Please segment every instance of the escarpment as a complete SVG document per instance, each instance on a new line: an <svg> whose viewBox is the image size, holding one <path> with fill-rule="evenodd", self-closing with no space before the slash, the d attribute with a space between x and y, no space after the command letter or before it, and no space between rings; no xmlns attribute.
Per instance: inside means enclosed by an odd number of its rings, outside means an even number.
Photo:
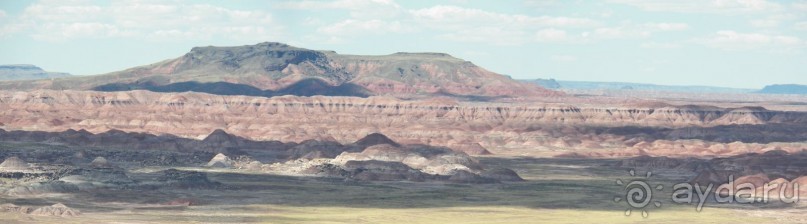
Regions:
<svg viewBox="0 0 807 224"><path fill-rule="evenodd" d="M254 140L302 141L310 139L333 140L344 143L353 142L371 133L383 133L397 142L412 144L420 143L450 147L461 151L483 153L500 151L489 148L540 148L556 150L579 148L593 149L632 148L638 152L656 149L677 152L675 141L704 141L700 145L712 151L726 151L733 154L737 147L722 148L716 144L741 143L749 150L776 147L799 149L799 144L784 146L767 144L778 142L802 142L807 140L807 131L803 128L807 120L807 112L768 111L762 108L726 108L693 106L623 107L590 106L582 107L561 104L495 103L440 101L408 101L385 97L299 97L287 96L270 98L242 96L226 96L197 93L159 93L144 91L111 92L38 90L30 92L0 91L0 126L7 130L63 131L70 129L101 133L114 129L123 131L173 135L202 139L214 130L221 129L235 135Z"/></svg>

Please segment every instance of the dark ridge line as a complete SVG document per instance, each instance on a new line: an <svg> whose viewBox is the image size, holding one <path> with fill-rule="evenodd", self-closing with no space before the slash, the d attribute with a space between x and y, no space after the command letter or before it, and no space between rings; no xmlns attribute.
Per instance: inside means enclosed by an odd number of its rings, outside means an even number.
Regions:
<svg viewBox="0 0 807 224"><path fill-rule="evenodd" d="M199 92L220 95L236 95L251 96L268 97L288 95L301 96L313 96L317 95L332 96L348 96L365 98L371 96L370 91L363 87L352 83L345 83L335 86L330 85L321 79L313 78L301 80L293 84L276 91L268 90L263 90L249 85L224 82L201 83L196 81L180 82L164 85L160 85L152 81L125 83L116 83L106 84L95 87L91 90L109 92L139 90L146 90L154 92Z"/></svg>

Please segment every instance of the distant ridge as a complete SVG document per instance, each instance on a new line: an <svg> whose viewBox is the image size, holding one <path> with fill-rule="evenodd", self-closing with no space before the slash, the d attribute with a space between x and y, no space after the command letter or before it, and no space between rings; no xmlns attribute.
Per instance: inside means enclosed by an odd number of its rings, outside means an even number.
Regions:
<svg viewBox="0 0 807 224"><path fill-rule="evenodd" d="M773 85L771 85L765 86L761 91L760 89L759 93L780 94L807 94L807 85L789 84L777 84Z"/></svg>
<svg viewBox="0 0 807 224"><path fill-rule="evenodd" d="M0 65L0 81L11 80L32 80L41 79L58 78L72 76L68 73L52 72L48 72L34 65L24 64L15 64L13 65Z"/></svg>
<svg viewBox="0 0 807 224"><path fill-rule="evenodd" d="M366 97L370 96L369 91L359 86L348 83L336 86L332 86L320 79L312 78L310 79L305 79L276 91L268 90L262 90L249 85L223 82L203 83L194 81L173 83L166 85L157 85L151 82L122 84L118 83L102 85L94 88L92 90L113 92L114 91L147 90L155 92L201 92L219 95L231 95L262 96L267 97L288 95L305 96L323 95L330 96L347 96Z"/></svg>
<svg viewBox="0 0 807 224"><path fill-rule="evenodd" d="M604 82L582 81L564 81L552 79L535 79L533 80L519 80L523 82L533 83L549 89L581 89L585 90L592 89L615 90L645 90L658 91L681 92L693 92L716 93L751 93L758 90L754 89L750 89L722 87L695 85L690 86L684 85L662 85L641 83L621 82Z"/></svg>

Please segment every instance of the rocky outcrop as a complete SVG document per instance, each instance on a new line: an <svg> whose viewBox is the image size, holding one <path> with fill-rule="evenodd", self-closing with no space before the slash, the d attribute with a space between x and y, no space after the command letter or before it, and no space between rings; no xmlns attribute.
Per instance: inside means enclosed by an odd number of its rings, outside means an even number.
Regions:
<svg viewBox="0 0 807 224"><path fill-rule="evenodd" d="M501 181L509 181L513 182L524 181L516 172L510 169L504 168L490 168L492 169L487 169L481 172L480 175L481 177Z"/></svg>
<svg viewBox="0 0 807 224"><path fill-rule="evenodd" d="M456 183L477 184L496 183L497 180L481 176L478 174L464 170L458 170L448 178L448 181Z"/></svg>
<svg viewBox="0 0 807 224"><path fill-rule="evenodd" d="M345 146L337 142L331 141L309 140L305 140L299 144L290 148L288 151L289 159L298 159L303 158L307 159L324 158L333 158L345 151L349 149Z"/></svg>
<svg viewBox="0 0 807 224"><path fill-rule="evenodd" d="M423 173L400 162L369 160L357 161L356 160L347 162L342 166L348 173L348 177L356 180L367 181L398 181L402 180L415 181L423 181L434 178L431 175Z"/></svg>

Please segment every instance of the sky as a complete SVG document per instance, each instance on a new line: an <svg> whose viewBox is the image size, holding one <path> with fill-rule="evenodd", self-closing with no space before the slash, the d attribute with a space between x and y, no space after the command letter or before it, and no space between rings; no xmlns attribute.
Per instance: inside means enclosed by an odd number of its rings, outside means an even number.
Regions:
<svg viewBox="0 0 807 224"><path fill-rule="evenodd" d="M769 84L786 83L807 84L807 1L737 0L610 0L586 1L520 0L483 1L463 0L433 1L355 0L318 1L250 1L120 0L100 1L45 0L41 1L0 1L0 64L34 64L47 70L82 75L101 74L179 57L195 46L237 46L268 42L281 42L308 49L333 50L343 54L383 55L398 52L443 52L472 62L489 70L518 79L554 78L559 80L636 82L672 85L704 85L743 88L760 88Z"/></svg>

